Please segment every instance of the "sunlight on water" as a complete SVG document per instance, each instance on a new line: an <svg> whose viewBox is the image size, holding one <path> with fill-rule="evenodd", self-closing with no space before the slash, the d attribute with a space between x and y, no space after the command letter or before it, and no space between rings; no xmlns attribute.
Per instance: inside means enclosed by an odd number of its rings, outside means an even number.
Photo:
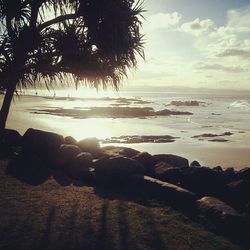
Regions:
<svg viewBox="0 0 250 250"><path fill-rule="evenodd" d="M152 153L172 153L188 156L191 160L191 155L195 155L195 159L210 163L221 162L226 165L231 162L236 166L240 167L245 166L250 162L250 131L249 127L250 117L250 107L249 109L250 98L245 92L244 95L227 94L191 93L153 92L125 91L117 93L105 91L97 92L93 90L83 89L78 91L74 89L66 90L58 90L55 95L53 91L37 90L27 90L26 94L20 98L15 97L7 123L7 128L12 128L18 130L22 135L30 127L47 131L55 132L66 136L70 135L79 140L88 137L96 137L100 139L123 136L138 136L143 135L152 136L162 136L166 135L177 137L175 142L166 144L163 143L159 144L153 143L132 145L140 150L146 150ZM120 108L123 113L129 108L152 108L156 111L166 109L174 111L190 112L194 115L179 115L125 118L99 115L99 117L87 112L82 116L84 110L98 110L99 107ZM197 106L174 106L171 101L187 101L193 99L202 103ZM215 137L215 139L224 139L224 142L213 141L214 138L198 138L194 136L205 134L220 135L226 132L231 132L232 136L223 136ZM231 152L236 152L240 157L235 156ZM219 149L223 154L216 154ZM228 153L232 154L232 158L228 157ZM214 162L211 162L210 158L214 158ZM209 156L209 152L215 153Z"/></svg>

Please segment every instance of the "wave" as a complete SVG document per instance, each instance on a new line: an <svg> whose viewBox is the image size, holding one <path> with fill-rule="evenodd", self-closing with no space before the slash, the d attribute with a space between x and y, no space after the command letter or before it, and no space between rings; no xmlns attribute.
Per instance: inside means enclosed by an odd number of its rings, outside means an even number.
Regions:
<svg viewBox="0 0 250 250"><path fill-rule="evenodd" d="M232 102L230 105L230 107L238 108L243 109L250 109L250 103L246 100L239 100Z"/></svg>

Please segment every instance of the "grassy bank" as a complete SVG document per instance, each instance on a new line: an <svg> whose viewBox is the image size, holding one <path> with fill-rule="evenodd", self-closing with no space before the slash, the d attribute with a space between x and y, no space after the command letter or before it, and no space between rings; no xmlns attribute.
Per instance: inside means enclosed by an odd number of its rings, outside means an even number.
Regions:
<svg viewBox="0 0 250 250"><path fill-rule="evenodd" d="M5 174L6 163L1 162L0 167L0 249L112 249L216 249L241 249L225 239L207 231L184 216L168 207L150 206L145 206L128 201L118 196L111 198L105 191L96 189L92 187L70 185L65 187L58 184L51 178L43 184L38 186L31 186Z"/></svg>

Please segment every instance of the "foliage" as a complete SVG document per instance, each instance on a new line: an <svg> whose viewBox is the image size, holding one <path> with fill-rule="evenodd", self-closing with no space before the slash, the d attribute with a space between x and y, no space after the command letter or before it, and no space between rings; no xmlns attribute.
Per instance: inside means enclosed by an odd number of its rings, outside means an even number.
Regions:
<svg viewBox="0 0 250 250"><path fill-rule="evenodd" d="M6 90L11 81L17 81L18 86L25 87L36 84L43 79L48 87L59 82L64 84L73 80L77 83L82 82L96 88L101 85L105 88L110 85L117 89L128 69L136 66L136 53L143 57L143 37L140 33L140 29L143 9L142 2L135 3L134 0L15 0L0 0L0 89Z"/></svg>

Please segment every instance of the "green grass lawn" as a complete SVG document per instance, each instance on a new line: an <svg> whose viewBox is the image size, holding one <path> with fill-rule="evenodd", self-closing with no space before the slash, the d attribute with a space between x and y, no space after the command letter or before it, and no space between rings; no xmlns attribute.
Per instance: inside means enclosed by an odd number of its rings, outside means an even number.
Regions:
<svg viewBox="0 0 250 250"><path fill-rule="evenodd" d="M102 195L106 192L99 192L92 187L76 186L60 186L55 180L51 178L43 184L38 186L32 186L21 182L13 177L5 176L5 169L6 165L2 162L0 166L0 249L39 249L84 249L88 250L93 249L133 249L196 249L203 250L207 249L211 250L216 249L240 249L239 247L231 243L225 239L207 231L199 225L192 222L187 218L181 214L167 207L145 206L121 198L106 198L109 196Z"/></svg>

